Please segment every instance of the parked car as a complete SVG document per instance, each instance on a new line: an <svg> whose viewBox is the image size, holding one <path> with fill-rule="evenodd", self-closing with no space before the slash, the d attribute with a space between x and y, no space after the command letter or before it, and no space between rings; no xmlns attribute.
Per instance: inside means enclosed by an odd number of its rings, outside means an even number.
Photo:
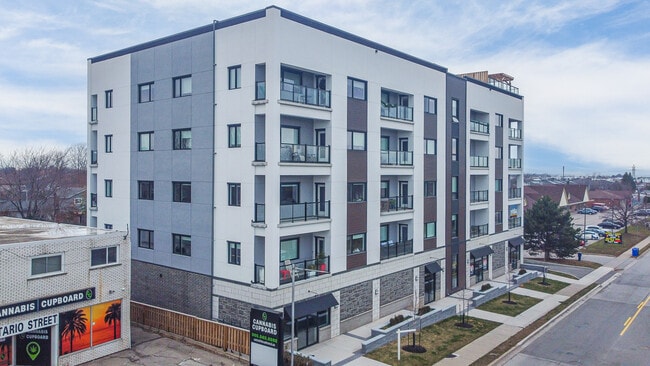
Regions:
<svg viewBox="0 0 650 366"><path fill-rule="evenodd" d="M594 205L590 208L599 212L605 211L609 209L609 207L605 205Z"/></svg>
<svg viewBox="0 0 650 366"><path fill-rule="evenodd" d="M600 223L599 222L598 226L604 229L619 229L620 227L620 226L612 222L608 221L604 221Z"/></svg>
<svg viewBox="0 0 650 366"><path fill-rule="evenodd" d="M640 209L635 212L634 211L634 216L650 216L650 209Z"/></svg>
<svg viewBox="0 0 650 366"><path fill-rule="evenodd" d="M599 239L599 235L595 233L591 232L581 232L583 233L579 233L576 235L576 239L585 241L585 242L589 240L595 240Z"/></svg>
<svg viewBox="0 0 650 366"><path fill-rule="evenodd" d="M596 214L599 212L590 208L584 208L577 211L578 214L587 214L591 215Z"/></svg>
<svg viewBox="0 0 650 366"><path fill-rule="evenodd" d="M585 227L585 231L591 231L599 233L600 236L603 237L605 236L606 232L604 229L598 226L594 225L589 225Z"/></svg>
<svg viewBox="0 0 650 366"><path fill-rule="evenodd" d="M601 238L601 236L600 232L595 231L591 230L586 230L582 232L587 235L591 235L592 237L592 239L597 240ZM602 236L604 237L605 235L603 234Z"/></svg>

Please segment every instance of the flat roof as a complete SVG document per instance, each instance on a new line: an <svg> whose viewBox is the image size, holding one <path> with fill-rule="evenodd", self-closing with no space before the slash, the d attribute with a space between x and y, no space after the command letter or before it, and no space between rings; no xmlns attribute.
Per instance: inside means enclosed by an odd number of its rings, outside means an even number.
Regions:
<svg viewBox="0 0 650 366"><path fill-rule="evenodd" d="M100 229L83 226L72 225L10 217L4 216L0 216L0 245L5 244L9 244L40 241L64 238L106 234L114 231Z"/></svg>

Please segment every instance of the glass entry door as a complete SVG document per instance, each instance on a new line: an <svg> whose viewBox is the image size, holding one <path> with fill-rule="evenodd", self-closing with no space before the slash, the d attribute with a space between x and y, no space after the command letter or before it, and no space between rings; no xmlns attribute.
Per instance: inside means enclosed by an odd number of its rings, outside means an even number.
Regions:
<svg viewBox="0 0 650 366"><path fill-rule="evenodd" d="M297 345L297 349L299 350L312 345L318 343L318 317L310 315L309 316L301 318L297 320L296 329Z"/></svg>
<svg viewBox="0 0 650 366"><path fill-rule="evenodd" d="M424 287L425 289L425 304L435 301L435 286L436 274L434 273L430 273L427 271L425 271Z"/></svg>

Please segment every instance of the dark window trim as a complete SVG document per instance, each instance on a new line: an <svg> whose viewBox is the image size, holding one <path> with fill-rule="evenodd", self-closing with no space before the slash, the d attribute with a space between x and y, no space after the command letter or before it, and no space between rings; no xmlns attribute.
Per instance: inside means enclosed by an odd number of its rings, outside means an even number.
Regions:
<svg viewBox="0 0 650 366"><path fill-rule="evenodd" d="M241 147L241 124L230 124L226 127L228 127L228 147L231 148L237 148ZM231 129L235 129L235 142L231 141Z"/></svg>
<svg viewBox="0 0 650 366"><path fill-rule="evenodd" d="M191 236L184 234L172 233L172 253L174 254L186 256L191 256ZM189 242L186 247L183 242L185 238ZM178 251L177 248L177 243L178 245Z"/></svg>
<svg viewBox="0 0 650 366"><path fill-rule="evenodd" d="M238 207L241 206L241 183L232 182L228 182L227 184L228 192L228 206L234 206ZM235 195L231 194L233 193L232 189L236 189L236 193Z"/></svg>
<svg viewBox="0 0 650 366"><path fill-rule="evenodd" d="M240 89L241 87L241 65L236 65L228 67L228 88L229 90ZM233 70L237 70L238 68L239 72L235 72L234 87L232 81L231 76L232 78L231 71Z"/></svg>
<svg viewBox="0 0 650 366"><path fill-rule="evenodd" d="M241 265L241 242L227 241L228 247L228 263L231 264L237 265ZM233 256L233 250L237 251L234 254L234 259Z"/></svg>
<svg viewBox="0 0 650 366"><path fill-rule="evenodd" d="M348 93L347 97L353 99L366 101L368 92L367 87L367 81L364 80L351 77L348 77L348 81L352 83L352 94L351 96L348 89ZM360 82L364 84L364 94L363 98L359 98L354 96L354 82Z"/></svg>
<svg viewBox="0 0 650 366"><path fill-rule="evenodd" d="M138 84L138 103L145 103L152 102L153 100L153 86L154 82L148 82L144 83ZM147 94L147 98L143 98L142 89L142 88L146 86L150 87L149 88Z"/></svg>
<svg viewBox="0 0 650 366"><path fill-rule="evenodd" d="M186 75L180 76L172 78L173 88L173 98L176 98L188 96L192 95L192 90L191 84L192 80L192 76L193 75L190 74ZM182 85L182 81L186 79L190 79L190 88L189 92L183 90Z"/></svg>
<svg viewBox="0 0 650 366"><path fill-rule="evenodd" d="M138 247L148 249L154 249L154 232L153 230L143 229L138 229ZM144 246L142 239L142 235L146 233L147 235L148 243Z"/></svg>
<svg viewBox="0 0 650 366"><path fill-rule="evenodd" d="M192 139L191 132L191 128L184 128L182 129L173 129L172 132L172 144L173 150L191 150ZM182 132L190 132L189 142L189 146L188 148L188 144L183 144L182 136ZM178 139L177 138L177 134L179 134Z"/></svg>
<svg viewBox="0 0 650 366"><path fill-rule="evenodd" d="M187 181L174 181L172 182L173 192L173 202L187 203L191 203L191 182ZM189 197L185 197L183 193L183 187L185 186L189 186L190 191L189 193ZM177 188L178 190L178 196L177 193Z"/></svg>

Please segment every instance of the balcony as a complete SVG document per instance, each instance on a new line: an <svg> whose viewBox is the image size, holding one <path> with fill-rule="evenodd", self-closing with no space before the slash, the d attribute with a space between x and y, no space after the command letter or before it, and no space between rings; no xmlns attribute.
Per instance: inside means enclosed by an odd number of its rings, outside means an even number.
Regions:
<svg viewBox="0 0 650 366"><path fill-rule="evenodd" d="M381 152L381 165L388 165L409 166L413 165L413 151L395 151L385 150Z"/></svg>
<svg viewBox="0 0 650 366"><path fill-rule="evenodd" d="M509 137L512 139L522 140L522 130L520 129L516 129L510 128L509 131Z"/></svg>
<svg viewBox="0 0 650 366"><path fill-rule="evenodd" d="M391 241L385 242L380 243L380 259L383 260L398 257L404 255L413 253L413 239L395 243Z"/></svg>
<svg viewBox="0 0 650 366"><path fill-rule="evenodd" d="M281 88L280 99L297 103L329 108L330 106L330 91L318 89L286 82L281 82Z"/></svg>
<svg viewBox="0 0 650 366"><path fill-rule="evenodd" d="M488 200L488 190L480 190L476 191L470 191L470 202L472 203L483 202L487 202Z"/></svg>
<svg viewBox="0 0 650 366"><path fill-rule="evenodd" d="M521 198L522 196L522 192L521 188L512 188L508 190L508 195L509 199L514 199Z"/></svg>
<svg viewBox="0 0 650 366"><path fill-rule="evenodd" d="M488 160L489 160L487 156L470 156L470 167L474 167L487 168L488 166Z"/></svg>
<svg viewBox="0 0 650 366"><path fill-rule="evenodd" d="M91 193L90 196L91 196L90 203L90 207L93 208L97 208L97 194L95 193Z"/></svg>
<svg viewBox="0 0 650 366"><path fill-rule="evenodd" d="M255 206L255 210L253 222L256 223L264 223L265 221L265 204L257 204L256 202Z"/></svg>
<svg viewBox="0 0 650 366"><path fill-rule="evenodd" d="M509 168L512 169L521 169L522 167L522 159L514 158L516 159L511 158L510 160L509 158Z"/></svg>
<svg viewBox="0 0 650 366"><path fill-rule="evenodd" d="M519 95L519 90L518 88L511 85L502 81L491 78L489 78L488 81L489 84L495 86L499 88L513 93Z"/></svg>
<svg viewBox="0 0 650 366"><path fill-rule="evenodd" d="M401 196L382 198L380 203L381 207L381 212L389 212L407 210L413 210L413 195L408 196Z"/></svg>
<svg viewBox="0 0 650 366"><path fill-rule="evenodd" d="M521 227L521 217L510 217L508 220L508 224L509 228L512 228Z"/></svg>
<svg viewBox="0 0 650 366"><path fill-rule="evenodd" d="M330 256L325 256L325 257L314 259L292 261L292 264L296 269L294 273L294 281L298 281L327 274L321 272L329 272ZM291 272L290 267L284 264L280 264L279 270L280 278L280 285L284 284L291 283Z"/></svg>
<svg viewBox="0 0 650 366"><path fill-rule="evenodd" d="M255 94L255 100L262 100L266 99L266 85L265 81L258 81L254 84L256 85Z"/></svg>
<svg viewBox="0 0 650 366"><path fill-rule="evenodd" d="M330 201L324 201L320 202L310 202L290 204L280 204L280 222L295 222L316 220L330 218Z"/></svg>
<svg viewBox="0 0 650 366"><path fill-rule="evenodd" d="M98 119L98 111L97 107L91 107L90 112L90 119L91 123L97 123Z"/></svg>
<svg viewBox="0 0 650 366"><path fill-rule="evenodd" d="M281 144L280 149L280 162L305 163L320 163L324 164L330 162L330 153L329 146L323 146L300 144Z"/></svg>
<svg viewBox="0 0 650 366"><path fill-rule="evenodd" d="M470 238L474 238L482 236L488 235L488 224L485 224L481 225L471 225L470 228Z"/></svg>
<svg viewBox="0 0 650 366"><path fill-rule="evenodd" d="M98 151L96 150L91 150L90 163L92 165L97 165L98 159Z"/></svg>
<svg viewBox="0 0 650 366"><path fill-rule="evenodd" d="M470 131L480 133L489 134L489 124L482 122L471 120L470 123Z"/></svg>
<svg viewBox="0 0 650 366"><path fill-rule="evenodd" d="M266 161L265 156L265 143L255 143L255 161L258 162L262 162Z"/></svg>
<svg viewBox="0 0 650 366"><path fill-rule="evenodd" d="M413 108L406 106L397 106L390 104L386 104L382 102L381 111L381 116L391 118L404 120L409 121L413 121Z"/></svg>
<svg viewBox="0 0 650 366"><path fill-rule="evenodd" d="M254 279L253 283L264 284L265 282L265 266L256 264L254 266Z"/></svg>

